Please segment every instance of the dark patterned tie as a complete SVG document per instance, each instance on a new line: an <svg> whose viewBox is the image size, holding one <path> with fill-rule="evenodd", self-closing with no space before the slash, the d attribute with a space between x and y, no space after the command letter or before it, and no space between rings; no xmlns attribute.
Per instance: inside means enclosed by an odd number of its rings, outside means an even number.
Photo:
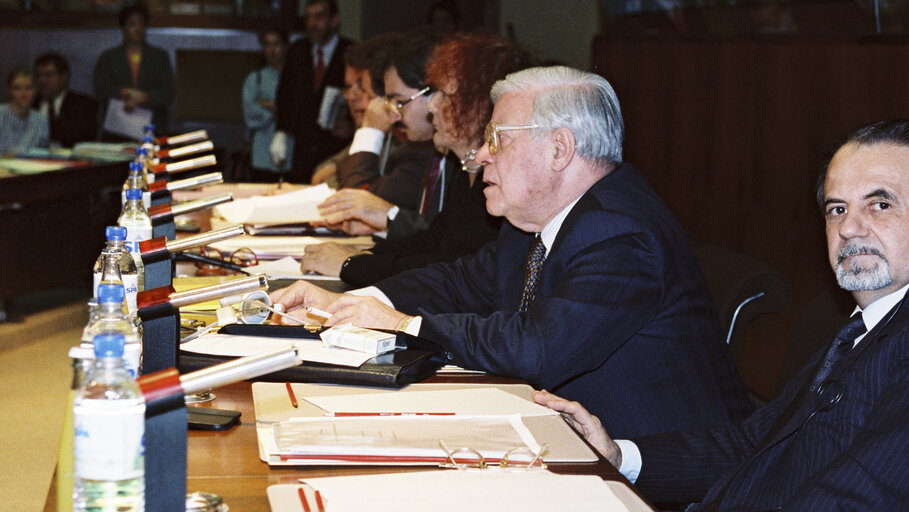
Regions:
<svg viewBox="0 0 909 512"><path fill-rule="evenodd" d="M318 90L321 84L325 74L326 70L325 63L323 57L323 51L320 46L316 51L317 57L316 66L314 74L314 78L313 89Z"/></svg>
<svg viewBox="0 0 909 512"><path fill-rule="evenodd" d="M749 460L759 453L783 432L791 429L790 424L801 424L809 418L816 405L813 399L818 388L828 377L835 363L845 355L855 342L856 338L867 332L861 312L853 316L850 320L836 335L808 389L803 388L783 411L755 449L748 458ZM711 501L697 510L701 512L715 512L719 510L723 500L744 467L742 464L737 472Z"/></svg>
<svg viewBox="0 0 909 512"><path fill-rule="evenodd" d="M426 215L432 205L434 192L439 182L441 174L441 166L442 156L437 154L433 158L425 178L425 182L421 205L419 211L420 215Z"/></svg>
<svg viewBox="0 0 909 512"><path fill-rule="evenodd" d="M525 279L519 311L526 312L530 304L533 302L538 282L539 274L544 262L546 249L539 234L537 234L534 242L529 251L525 271Z"/></svg>

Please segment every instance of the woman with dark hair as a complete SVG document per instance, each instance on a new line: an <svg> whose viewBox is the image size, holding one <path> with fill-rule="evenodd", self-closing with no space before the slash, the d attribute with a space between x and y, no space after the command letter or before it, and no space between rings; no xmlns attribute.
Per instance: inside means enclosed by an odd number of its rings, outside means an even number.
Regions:
<svg viewBox="0 0 909 512"><path fill-rule="evenodd" d="M308 247L301 266L304 271L315 271L329 275L338 275L347 283L356 286L365 286L408 269L421 267L434 262L449 261L473 252L496 237L501 220L486 213L481 168L473 159L483 140L484 127L491 117L492 105L489 95L493 83L511 73L534 65L528 53L514 44L497 36L474 34L457 34L448 38L434 50L426 66L426 81L434 90L427 107L433 115L434 141L437 147L448 151L448 156L457 158L463 171L456 175L447 191L443 209L433 220L428 229L394 240L378 240L370 252L351 256L339 261L324 256L339 253L321 245Z"/></svg>
<svg viewBox="0 0 909 512"><path fill-rule="evenodd" d="M7 79L7 92L10 99L9 104L0 105L0 153L19 151L25 151L33 147L47 147L49 132L48 118L43 114L31 108L35 93L35 86L33 76L30 70L26 68L16 68L9 75Z"/></svg>
<svg viewBox="0 0 909 512"><path fill-rule="evenodd" d="M125 7L118 13L118 20L121 28L123 43L102 53L96 64L93 75L94 94L101 103L104 111L109 107L109 99L119 99L123 101L125 112L131 112L137 107L152 109L152 121L158 131L167 132L167 111L174 98L174 81L173 72L168 54L162 49L146 44L146 31L149 20L148 10L142 4L133 4Z"/></svg>

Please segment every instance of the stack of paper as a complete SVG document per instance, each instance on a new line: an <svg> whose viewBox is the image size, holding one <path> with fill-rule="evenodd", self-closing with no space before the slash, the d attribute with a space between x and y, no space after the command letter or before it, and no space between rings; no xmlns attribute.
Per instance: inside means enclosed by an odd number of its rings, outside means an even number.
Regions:
<svg viewBox="0 0 909 512"><path fill-rule="evenodd" d="M254 224L261 225L284 224L315 221L323 219L316 207L335 192L326 185L322 184L284 194L265 196L255 196L245 199L241 199L216 206L213 211L214 215L222 217L232 224Z"/></svg>
<svg viewBox="0 0 909 512"><path fill-rule="evenodd" d="M363 236L346 238L328 237L292 236L269 236L265 237L243 235L211 244L210 245L225 254L229 254L241 248L247 248L252 249L260 260L272 260L279 259L289 256L297 258L301 257L306 246L329 242L341 243L356 249L370 248L373 244L371 237Z"/></svg>

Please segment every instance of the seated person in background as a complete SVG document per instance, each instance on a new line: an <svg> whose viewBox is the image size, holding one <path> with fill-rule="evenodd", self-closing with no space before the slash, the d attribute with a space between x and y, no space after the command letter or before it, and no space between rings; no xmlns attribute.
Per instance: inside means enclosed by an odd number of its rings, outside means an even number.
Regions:
<svg viewBox="0 0 909 512"><path fill-rule="evenodd" d="M71 148L78 142L95 140L98 135L98 103L91 97L69 90L70 71L67 61L58 53L46 53L36 59L33 66L38 93L32 106L49 118L50 143Z"/></svg>
<svg viewBox="0 0 909 512"><path fill-rule="evenodd" d="M302 270L341 277L348 284L366 286L405 270L422 267L430 263L454 260L461 256L473 253L496 238L502 218L490 216L486 210L482 167L473 160L483 141L483 130L493 111L489 91L495 81L531 65L529 53L500 37L472 34L452 36L434 50L426 66L427 81L435 91L427 106L433 117L434 132L433 140L437 148L445 148L453 158L446 158L448 169L454 176L442 210L432 221L427 229L395 240L378 240L369 253L358 254L342 244L326 243L307 246L301 264Z"/></svg>
<svg viewBox="0 0 909 512"><path fill-rule="evenodd" d="M363 116L370 101L379 96L384 96L384 73L402 37L399 33L389 33L380 35L365 41L351 45L347 50L344 57L345 65L345 96L352 119L356 128L362 127ZM317 165L313 174L312 184L316 185L324 182L335 189L351 185L343 185L339 183L336 175L337 163L349 155L350 144L340 151ZM389 147L387 143L381 155L382 164L387 159ZM380 176L382 171L380 163Z"/></svg>
<svg viewBox="0 0 909 512"><path fill-rule="evenodd" d="M115 98L124 101L126 111L131 112L137 107L149 108L152 112L152 122L160 133L167 133L167 111L174 98L174 76L169 57L165 50L146 44L146 31L149 20L148 10L141 4L132 4L122 8L118 15L118 21L121 28L123 43L102 53L97 62L93 74L94 94L102 104L102 109L105 113L110 99Z"/></svg>
<svg viewBox="0 0 909 512"><path fill-rule="evenodd" d="M399 238L425 228L442 207L446 190L453 174L444 170L442 155L437 152L432 141L433 131L431 116L426 107L431 88L424 81L426 60L439 42L438 37L419 31L406 35L384 74L385 98L374 98L364 113L362 127L356 131L349 156L338 163L337 176L343 189L326 200L319 208L327 224L339 226L350 234L368 234L387 230L389 239ZM385 174L380 177L380 156L385 138L396 123L402 123L408 140L389 153Z"/></svg>
<svg viewBox="0 0 909 512"><path fill-rule="evenodd" d="M248 132L247 137L251 139L250 162L251 166L250 177L251 181L272 183L276 181L276 176L290 171L292 158L288 158L280 168L272 163L269 153L269 147L275 131L275 95L285 57L288 41L287 33L281 28L270 28L263 31L259 36L265 62L265 66L251 73L246 77L242 91L242 103L244 119ZM288 155L293 154L292 141L289 142Z"/></svg>
<svg viewBox="0 0 909 512"><path fill-rule="evenodd" d="M558 411L646 496L655 502L702 502L692 510L717 511L753 511L904 510L909 502L909 441L909 377L909 307L904 303L909 280L909 120L874 123L858 130L836 152L819 182L818 201L825 214L829 260L841 288L850 291L858 304L851 320L783 390L778 397L743 421L721 424L702 431L674 432L614 442L606 432L609 428L611 411L599 413L607 429L580 405L544 392L534 393L535 400Z"/></svg>
<svg viewBox="0 0 909 512"><path fill-rule="evenodd" d="M360 291L339 295L302 281L272 294L272 300L288 308L301 304L330 312L326 325L344 324L400 330L438 343L457 365L526 380L536 388L557 389L570 398L583 401L604 418L609 428L630 435L658 433L684 425L691 429L742 418L752 409L727 347L720 336L717 315L696 259L678 222L634 166L622 162L623 121L614 90L604 78L564 66L521 70L496 83L491 94L495 107L476 161L483 165L487 211L506 219L496 241L461 259L403 272ZM304 310L291 314L305 317Z"/></svg>
<svg viewBox="0 0 909 512"><path fill-rule="evenodd" d="M48 120L46 116L30 107L35 96L35 87L32 74L27 68L16 68L9 73L7 80L7 93L10 99L8 104L0 105L0 153L15 152L23 152L33 147L48 147Z"/></svg>

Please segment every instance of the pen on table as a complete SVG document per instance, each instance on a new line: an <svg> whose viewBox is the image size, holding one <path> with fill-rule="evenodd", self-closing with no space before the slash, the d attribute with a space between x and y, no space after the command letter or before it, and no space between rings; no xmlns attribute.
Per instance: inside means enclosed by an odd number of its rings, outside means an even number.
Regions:
<svg viewBox="0 0 909 512"><path fill-rule="evenodd" d="M295 395L290 382L286 382L286 388L293 408L298 408L298 402Z"/></svg>
<svg viewBox="0 0 909 512"><path fill-rule="evenodd" d="M309 306L305 307L305 309L308 313L325 318L331 318L332 314L316 308Z"/></svg>
<svg viewBox="0 0 909 512"><path fill-rule="evenodd" d="M298 494L301 502L303 506L304 512L311 512L311 509L305 494L303 487L298 487Z"/></svg>
<svg viewBox="0 0 909 512"><path fill-rule="evenodd" d="M357 417L380 416L453 416L457 414L453 412L329 412L328 415L336 417Z"/></svg>
<svg viewBox="0 0 909 512"><path fill-rule="evenodd" d="M325 512L325 508L322 499L320 492L320 491L316 490L315 493L316 503L318 508L318 512Z"/></svg>

